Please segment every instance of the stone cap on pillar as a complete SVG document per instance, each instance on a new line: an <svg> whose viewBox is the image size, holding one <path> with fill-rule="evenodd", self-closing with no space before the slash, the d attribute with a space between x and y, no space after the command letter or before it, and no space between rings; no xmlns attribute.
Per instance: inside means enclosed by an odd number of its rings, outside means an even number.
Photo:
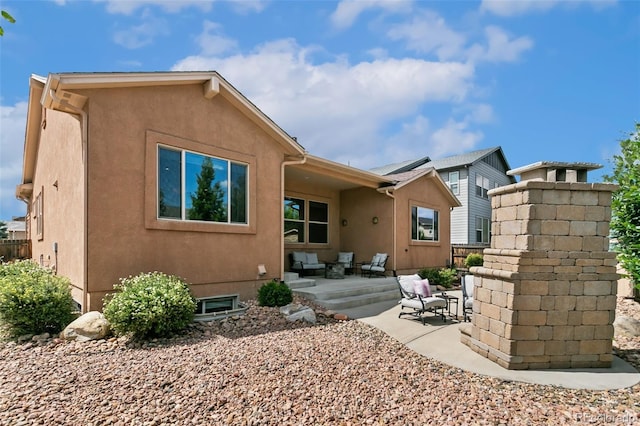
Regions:
<svg viewBox="0 0 640 426"><path fill-rule="evenodd" d="M531 180L551 182L587 182L587 172L604 167L602 165L594 163L576 162L563 162L541 161L535 163L507 171L507 174L511 176L520 176L520 181L527 181Z"/></svg>

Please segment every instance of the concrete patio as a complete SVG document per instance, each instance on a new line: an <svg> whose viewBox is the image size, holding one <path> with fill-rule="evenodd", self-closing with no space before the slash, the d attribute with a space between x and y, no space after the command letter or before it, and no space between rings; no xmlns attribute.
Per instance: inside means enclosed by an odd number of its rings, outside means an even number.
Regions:
<svg viewBox="0 0 640 426"><path fill-rule="evenodd" d="M395 278L362 278L358 276L348 276L342 280L328 280L319 276L305 278L315 280L314 285L294 290L294 292L327 308L345 314L351 319L355 319L376 327L406 346L420 354L466 371L507 380L577 389L601 390L627 388L635 385L640 382L640 374L630 364L615 356L611 368L531 370L508 370L478 354L460 342L460 327L468 327L469 323L462 323L462 309L458 306L458 319L450 318L444 321L439 317L427 315L425 326L418 320L408 316L398 317L401 309L398 303L400 295ZM462 295L460 290L447 292L453 296L458 296L461 305Z"/></svg>

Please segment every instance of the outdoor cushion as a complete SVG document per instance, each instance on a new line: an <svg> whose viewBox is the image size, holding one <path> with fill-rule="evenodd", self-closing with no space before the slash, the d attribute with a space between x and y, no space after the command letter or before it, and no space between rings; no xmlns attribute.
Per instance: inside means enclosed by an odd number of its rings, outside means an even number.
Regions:
<svg viewBox="0 0 640 426"><path fill-rule="evenodd" d="M441 298L432 296L432 297L423 298L419 299L416 298L412 299L403 298L401 301L401 306L418 310L422 311L423 309L446 308L447 306L447 301Z"/></svg>
<svg viewBox="0 0 640 426"><path fill-rule="evenodd" d="M351 264L353 257L353 252L339 252L337 262L340 263Z"/></svg>
<svg viewBox="0 0 640 426"><path fill-rule="evenodd" d="M296 262L307 263L307 254L304 252L300 252L294 251L293 254L293 261Z"/></svg>
<svg viewBox="0 0 640 426"><path fill-rule="evenodd" d="M428 279L425 279L421 280L414 280L414 292L418 295L422 297L431 297L431 288L429 284L429 280Z"/></svg>
<svg viewBox="0 0 640 426"><path fill-rule="evenodd" d="M414 285L414 281L417 280L421 280L420 276L416 274L412 275L399 275L397 278L402 288L406 293L413 294L415 293Z"/></svg>
<svg viewBox="0 0 640 426"><path fill-rule="evenodd" d="M306 264L317 265L319 264L317 253L306 253Z"/></svg>

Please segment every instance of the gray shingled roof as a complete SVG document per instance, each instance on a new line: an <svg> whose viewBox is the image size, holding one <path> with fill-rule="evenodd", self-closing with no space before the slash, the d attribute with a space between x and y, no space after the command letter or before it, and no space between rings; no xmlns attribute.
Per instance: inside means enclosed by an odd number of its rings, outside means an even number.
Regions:
<svg viewBox="0 0 640 426"><path fill-rule="evenodd" d="M496 151L500 150L500 147L494 147L475 151L458 155L446 157L441 159L437 159L416 168L419 169L432 167L439 171L452 168L458 168L467 165L471 165ZM507 169L509 168L507 164Z"/></svg>
<svg viewBox="0 0 640 426"><path fill-rule="evenodd" d="M428 168L434 168L439 171L453 168L457 168L473 164L485 157L497 151L501 151L501 146L493 147L462 154L429 161L429 157L425 157L387 165L371 169L371 172L387 176L396 173L412 170L420 170ZM502 156L505 162L506 170L510 168L503 153ZM411 168L411 164L417 164L416 167Z"/></svg>
<svg viewBox="0 0 640 426"><path fill-rule="evenodd" d="M405 171L413 170L426 163L430 161L430 157L423 157L416 159L408 160L375 168L369 170L370 172L382 175L388 175L394 173L399 173Z"/></svg>

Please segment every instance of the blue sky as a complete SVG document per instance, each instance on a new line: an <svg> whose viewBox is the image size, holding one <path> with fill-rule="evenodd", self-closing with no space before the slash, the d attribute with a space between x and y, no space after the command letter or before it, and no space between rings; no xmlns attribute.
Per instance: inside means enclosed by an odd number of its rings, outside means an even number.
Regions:
<svg viewBox="0 0 640 426"><path fill-rule="evenodd" d="M0 221L25 213L25 204L15 199L15 185L20 183L29 75L62 72L216 70L313 154L364 169L429 155L432 159L500 145L512 169L542 160L596 162L606 167L591 174L590 181L600 181L602 174L610 171L610 160L619 150L619 140L627 137L640 119L640 1L394 1L388 0L336 1L92 0L2 0L1 7L16 17L16 24L1 22L6 34L0 40Z"/></svg>

